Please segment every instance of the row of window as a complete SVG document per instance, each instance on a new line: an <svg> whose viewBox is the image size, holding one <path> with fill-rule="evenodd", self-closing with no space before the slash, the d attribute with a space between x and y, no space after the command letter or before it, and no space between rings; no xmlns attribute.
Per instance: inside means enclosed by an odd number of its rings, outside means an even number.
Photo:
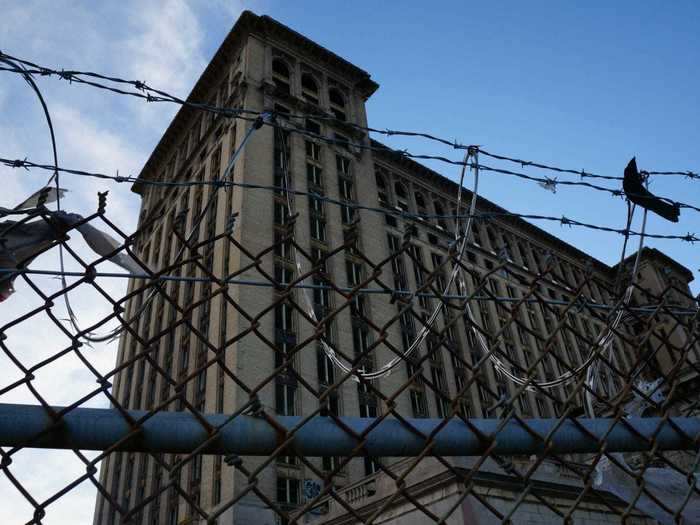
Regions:
<svg viewBox="0 0 700 525"><path fill-rule="evenodd" d="M551 264L551 277L555 283L573 289L584 280L582 270L565 261L558 259L544 249L535 246L523 238L517 237L512 233L500 230L491 224L482 224L477 221L472 221L472 243L507 261L517 262L526 269L543 274ZM428 192L418 189L410 192L412 185L407 181L403 181L380 166L375 166L375 177L378 190L378 198L380 206L393 211L423 215L434 215L433 220L419 219L419 224L428 225L446 234L452 232L455 226L454 220L446 217L456 214L456 206L448 203L441 197L427 198ZM591 299L597 302L608 302L612 294L601 284L589 283L586 288ZM387 225L393 227L399 227L399 220L395 215L385 214ZM437 238L429 233L429 240Z"/></svg>
<svg viewBox="0 0 700 525"><path fill-rule="evenodd" d="M193 202L193 212L189 215L194 218L203 204L202 185L184 192L167 214L164 226L156 226L151 239L140 251L142 257L155 270L168 265L177 252L179 241L172 233L178 212L188 209L189 202ZM177 376L184 377L190 366L190 347L198 348L195 366L201 366L206 359L208 350L202 339L189 330L184 324L180 329L167 331L164 336L164 351L161 355L158 340L150 351L153 360L159 362L168 376L173 377L173 360L177 361L178 371ZM149 372L146 379L146 364L143 359L136 363L136 372L130 369L120 376L125 380L120 389L122 402L126 407L141 408L152 408L156 399L156 384L160 380L161 388L159 401L163 402L172 394L170 383L161 377L153 367L148 367ZM161 320L166 320L169 326L176 324L176 309L165 301L164 296L160 295L147 305L141 316L139 335L144 340L148 340L152 333L157 333ZM191 402L199 410L204 411L207 373L206 369L196 376L189 387L192 397ZM166 293L177 302L181 296L185 305L194 303L194 287L191 283L181 288L179 283L167 284ZM195 456L189 468L188 484L191 494L198 498L201 476L202 456ZM210 303L206 300L198 309L196 326L204 339L209 340ZM207 238L211 238L215 235L217 202L215 198L201 226ZM218 178L221 165L221 145L209 157L210 178ZM203 247L205 269L209 272L213 271L214 243ZM223 370L219 366L218 379L217 410L223 412ZM160 497L150 504L149 521L157 520L160 513ZM124 477L124 487L122 494L127 498L131 493L132 475L127 471ZM220 497L221 475L220 468L214 472L214 486L219 488L213 495L213 502ZM141 310L142 295L131 302L131 315ZM132 336L126 360L133 357L139 345ZM168 515L174 520L177 516L177 500L169 503ZM121 469L115 468L112 480L117 485L120 481ZM148 390L144 407L141 396L144 384ZM191 276L195 275L195 265L190 265L185 271ZM136 385L132 406L131 397L132 376ZM160 468L155 466L154 479L159 480ZM184 403L180 401L176 408L180 410L184 409ZM178 332L181 339L176 349L175 343ZM198 177L204 179L203 167L198 173ZM226 206L229 214L231 204L229 199ZM179 275L182 271L178 268L172 272ZM192 311L185 316L191 320ZM193 238L200 236L197 230ZM148 468L142 462L141 469ZM233 141L236 131L232 131ZM225 320L225 308L222 314ZM169 233L164 237L164 230ZM155 309L156 316L151 315Z"/></svg>
<svg viewBox="0 0 700 525"><path fill-rule="evenodd" d="M201 116L195 120L187 132L169 155L169 160L163 163L164 167L157 175L157 179L161 181L173 181L178 178L178 174L182 174L187 162L202 143L202 139L206 137L218 122L219 114L210 112L202 112ZM240 76L240 55L234 62L230 70L220 82L218 88L212 93L207 105L214 107L236 107L238 97L234 94L236 81ZM141 211L141 220L147 215L148 208L163 200L166 194L173 191L164 186L160 187L149 187L144 199L144 205ZM198 162L203 164L206 153L206 147L201 152L199 158L190 164L194 165ZM222 129L219 125L215 130L215 140L219 138ZM184 177L189 179L195 170L193 165ZM233 125L231 135L233 143L235 140L235 126Z"/></svg>
<svg viewBox="0 0 700 525"><path fill-rule="evenodd" d="M307 139L304 147L308 190L309 224L311 243L309 251L311 264L314 269L312 299L315 311L319 320L325 317L330 305L330 291L325 287L327 271L326 230L326 221L324 196L326 187L322 165L323 146ZM274 218L276 246L275 279L281 286L293 281L294 270L288 238L290 234L287 199L281 194L274 197ZM277 367L282 366L296 343L293 308L285 301L277 304L275 308L275 322ZM347 157L336 154L336 168L340 195L351 211L343 211L343 225L354 223L354 182L352 177L351 162ZM276 383L275 402L277 413L284 415L298 414L297 384L291 369L289 374L281 374ZM275 169L277 186L291 184L291 175L288 170L291 153L286 137L276 137L275 155L276 163ZM317 376L321 389L329 386L335 382L334 366L319 343L317 350ZM376 402L366 393L360 396L359 414L364 417L376 417ZM328 396L326 405L320 410L322 415L339 415L341 402L339 394ZM353 338L356 352L366 351L368 347L368 334L366 330L357 328ZM361 266L348 260L347 266L349 286L360 282L362 273ZM326 321L323 340L330 346L334 346L334 331L332 321ZM333 471L340 463L339 458L323 458L322 467L325 471ZM364 302L361 297L349 308L353 317L362 315L364 311ZM277 460L286 464L297 464L296 459L292 456L283 455ZM365 466L375 468L376 464L370 460ZM287 480L279 482L289 488ZM359 386L363 391L367 386ZM283 500L289 504L294 501ZM279 152L285 147L284 154Z"/></svg>
<svg viewBox="0 0 700 525"><path fill-rule="evenodd" d="M317 106L325 106L327 101L327 106L331 113L339 120L343 121L347 120L346 97L338 87L331 86L326 90L327 100L322 100L320 85L323 84L311 72L305 72L300 73L298 85L295 81L296 76L292 73L292 69L284 59L277 57L272 60L272 78L278 92L287 95L298 95L308 103Z"/></svg>
<svg viewBox="0 0 700 525"><path fill-rule="evenodd" d="M539 305L528 302L521 307L529 318L530 328L526 329L511 320L511 316L521 320L519 310L513 311L502 303L481 300L478 311L482 328L488 334L496 333L500 327L505 327L502 333L502 351L506 357L505 361L513 364L511 372L521 376L534 362L533 347L537 349L538 357L546 351L550 354L539 362L545 376L549 379L571 369L581 363L582 359L576 347L581 347L581 352L586 352L597 336L590 320L570 311L567 323L562 323L558 308L541 309ZM424 272L420 247L412 243L405 246L398 237L389 231L387 244L390 252L395 288L399 290L408 289L404 260L406 254L413 265L413 274L416 291L424 286ZM450 398L439 394L447 391L442 365L439 359L430 360L429 378L436 396L436 409L438 417L443 417L447 412L446 400ZM411 406L415 417L426 417L428 413L421 374L416 374L415 358L407 363L407 372L409 377L416 375L410 395ZM449 344L456 376L457 391L461 390L465 384L463 372L456 372L461 365L454 355L454 351L460 351L454 322L447 317L448 309L443 308L443 321L442 335ZM431 257L433 271L430 275L436 291L443 292L446 282L443 265L445 260L440 254L432 252ZM415 337L412 314L404 314L399 318L404 350L408 347ZM504 296L495 278L491 277L486 282L486 290L494 297ZM518 401L521 412L526 415L532 415L528 394L523 394ZM470 331L471 322L465 317L465 330L473 353L477 343ZM484 408L498 400L495 396L488 403L488 388L482 387L479 394ZM548 415L547 403L539 396L536 401L540 415ZM516 353L512 333L518 334L523 354L522 360ZM518 296L514 286L507 284L504 292L511 299L517 300ZM468 393L464 398L462 410L465 415L471 414ZM495 384L496 395L504 395L507 391L506 384ZM546 350L543 343L556 331L556 336ZM421 308L429 311L429 304L422 303ZM496 314L494 318L489 304L493 304ZM587 343L582 343L580 338L584 333ZM478 362L478 358L473 356L472 363ZM458 288L458 292L463 294L466 290ZM498 319L499 325L495 324L494 319ZM429 348L437 346L429 343Z"/></svg>

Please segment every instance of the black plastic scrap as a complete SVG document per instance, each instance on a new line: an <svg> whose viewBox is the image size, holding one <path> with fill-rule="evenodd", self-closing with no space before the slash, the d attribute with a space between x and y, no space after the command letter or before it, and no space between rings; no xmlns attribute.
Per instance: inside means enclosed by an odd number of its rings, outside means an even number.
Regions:
<svg viewBox="0 0 700 525"><path fill-rule="evenodd" d="M680 208L678 204L667 201L654 195L645 188L643 182L642 178L637 168L635 156L633 157L625 168L623 182L623 188L628 199L632 202L672 222L678 222L680 213Z"/></svg>

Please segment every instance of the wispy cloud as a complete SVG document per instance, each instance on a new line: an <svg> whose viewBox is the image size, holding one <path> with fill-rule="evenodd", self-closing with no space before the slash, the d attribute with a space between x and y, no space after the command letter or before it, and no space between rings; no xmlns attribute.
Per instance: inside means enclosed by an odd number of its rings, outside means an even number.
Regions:
<svg viewBox="0 0 700 525"><path fill-rule="evenodd" d="M125 51L128 56L128 71L134 78L145 79L155 85L166 86L170 89L181 92L191 89L192 82L205 66L205 55L202 47L204 30L190 6L182 0L173 0L156 4L148 4L141 9L134 10L129 17L130 32L133 36L126 40Z"/></svg>
<svg viewBox="0 0 700 525"><path fill-rule="evenodd" d="M204 30L195 13L188 3L182 0L174 0L164 2L147 4L143 7L131 13L126 22L130 36L125 40L122 51L125 57L124 70L131 78L146 81L152 86L160 86L175 94L185 97L206 64L206 59L203 47L204 37ZM162 128L170 121L177 108L173 106L161 106L155 111L149 105L142 105L138 114L140 125Z"/></svg>
<svg viewBox="0 0 700 525"><path fill-rule="evenodd" d="M140 164L147 154L144 148L131 140L127 133L115 131L93 115L81 112L78 108L61 103L56 105L52 112L57 131L62 164L76 168L90 170L98 166L100 171L108 174L137 175ZM87 213L95 210L97 201L97 192L105 190L104 180L87 178L70 175L63 175L62 180L65 187L73 190L66 200L77 211ZM113 185L109 189L110 193L108 203L109 216L115 218L131 231L136 225L139 202L137 196L131 192L128 184Z"/></svg>
<svg viewBox="0 0 700 525"><path fill-rule="evenodd" d="M185 97L212 54L211 27L215 33L224 34L240 9L237 2L216 2L205 6L180 0L141 2L59 4L28 0L21 3L0 1L4 19L2 50L59 67L88 69L144 81ZM47 100L56 131L61 165L116 174L136 175L177 107L127 99L81 86L71 86L56 78L39 78L38 82ZM42 161L51 161L47 129L34 96L18 78L5 73L0 74L0 109L5 117L0 132L0 156L25 157ZM40 503L86 472L83 464L71 451L20 451L10 467L31 494ZM97 192L109 189L108 217L129 232L135 227L139 201L126 184L119 185L63 174L62 185L70 190L62 207L81 213L94 212ZM32 385L52 404L70 404L97 387L96 377L73 355L69 354L38 371ZM44 313L7 331L6 345L27 365L33 365L68 346L70 342ZM92 517L96 493L91 483L85 481L48 507L43 523L50 525L89 523ZM12 206L43 185L50 174L2 167L3 188L0 206ZM0 473L0 523L24 523L32 518L32 507L4 475ZM112 311L110 305L87 286L82 285L69 295L81 324L86 325ZM20 277L15 295L0 305L0 326L44 303ZM116 343L83 348L94 367L105 373L115 365ZM22 371L0 352L1 389L24 376ZM18 387L0 397L2 403L37 403L27 387ZM61 282L46 276L32 278L45 293L59 291ZM126 280L111 279L100 283L116 298L125 291ZM48 252L33 263L36 268L58 268L57 253ZM80 237L73 234L70 245L89 260L95 259ZM60 318L67 316L62 301L56 301L53 311ZM106 398L100 394L85 405L106 406ZM78 267L69 257L68 268ZM104 263L105 269L116 270L110 263Z"/></svg>

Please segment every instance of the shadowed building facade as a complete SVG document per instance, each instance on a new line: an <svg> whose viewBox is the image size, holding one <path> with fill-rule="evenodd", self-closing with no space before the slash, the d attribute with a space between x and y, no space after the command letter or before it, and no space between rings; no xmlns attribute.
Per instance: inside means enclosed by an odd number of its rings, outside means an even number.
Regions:
<svg viewBox="0 0 700 525"><path fill-rule="evenodd" d="M327 342L348 358L363 354L362 369L373 371L409 346L438 301L429 294L441 291L450 268L448 260L455 222L442 216L456 213L457 184L422 165L389 151L352 125L368 126L365 102L379 86L361 69L270 18L244 12L196 84L188 100L220 107L275 112L277 125L254 130L230 173L236 183L283 188L287 180L294 191L292 217L283 191L208 185L159 186L146 183L220 180L232 156L253 124L249 120L228 118L186 106L178 112L148 160L133 188L143 199L135 252L156 272L173 264L182 245L179 232L194 231L192 244L217 237L197 247L199 257L166 273L195 278L232 276L234 280L274 283L278 286L256 286L189 281L169 282L151 300L131 281L126 318L139 314L120 340L117 362L123 365L114 382L113 395L125 409L189 410L234 414L254 399L268 414L306 415L320 408L323 415L375 417L393 410L406 417L447 417L455 410L463 417L498 417L508 408L498 401L515 396L516 389L486 365L468 319L455 308L442 308L434 333L388 376L371 382L344 381L319 403L319 397L343 377L317 343L317 328L304 312L303 291L283 287L299 277L288 235L292 228L304 269L316 268L309 296L318 319L339 310L322 328ZM526 302L514 314L507 305L532 292L528 286L537 278L537 295L567 304L580 286L584 297L599 304L614 303L616 270L521 219L505 216L475 222L465 261L465 294L482 285L481 300L472 301L475 318L485 333L494 334L516 314L520 322L505 329L498 346L520 375L547 350L548 354L535 368L536 378L554 378L566 369L561 362L580 364L605 324L606 312L581 308L564 315L575 331L556 331L562 316L536 302ZM183 456L112 453L103 462L99 480L123 509L139 508L126 518L106 499L98 495L94 524L138 523L156 525L204 522L195 507L210 513L226 507L218 524L283 522L251 488L237 458L198 454L170 472ZM338 470L330 480L340 498L368 515L391 493L393 482L379 467L394 464L395 459L358 457L337 470L343 458L315 458L308 460L322 473ZM257 474L255 488L281 508L290 511L304 502L304 481L319 481L319 476L292 454L279 456ZM451 471L432 459L409 477L421 503L443 509L461 493L459 472L469 472L473 460L459 458ZM657 295L672 285L686 291L693 274L657 250L645 250L640 271L643 286ZM572 390L564 386L548 394L521 392L511 409L523 417L556 417ZM488 462L476 478L478 489L504 508L518 496L519 484ZM349 301L341 293L323 287L328 281L343 289L383 285L394 290L424 290L408 314L402 301L380 294L359 295ZM580 481L553 467L538 483L560 497L562 508L578 496ZM325 501L308 519L354 524L352 515L333 501ZM476 516L488 524L491 512L469 496L448 523L467 523ZM629 370L637 360L629 344L615 343L622 370ZM594 497L584 512L614 523L610 509ZM655 351L654 365L664 372L673 367L673 348ZM404 500L396 502L394 519L423 523ZM666 335L680 349L688 334L669 325ZM487 200L479 198L477 211L498 214L505 211ZM264 458L243 458L244 470L253 471ZM606 388L619 390L624 380L612 374ZM535 516L542 505L530 500L523 510ZM435 218L409 220L401 213L427 215ZM520 522L548 523L556 514L541 513L542 520ZM389 213L356 209L356 205L386 209ZM478 368L481 380L463 388ZM567 405L581 406L580 394L575 394ZM173 482L191 497L183 500Z"/></svg>

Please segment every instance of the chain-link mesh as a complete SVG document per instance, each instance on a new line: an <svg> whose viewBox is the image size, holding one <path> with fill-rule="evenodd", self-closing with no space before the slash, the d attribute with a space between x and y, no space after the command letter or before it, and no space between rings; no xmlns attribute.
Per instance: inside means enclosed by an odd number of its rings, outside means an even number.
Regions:
<svg viewBox="0 0 700 525"><path fill-rule="evenodd" d="M156 230L146 220L135 236L124 235L107 217L104 196L96 213L82 220L124 240L101 259L87 261L66 238L77 226L59 232L42 250L62 248L74 271L63 271L67 286L48 286L46 276L27 268L15 274L36 304L2 326L0 346L7 361L2 397L21 391L41 409L34 431L29 422L12 438L7 413L2 425L5 443L16 441L2 450L2 473L16 491L34 509L32 522L41 522L65 493L84 483L98 488L96 523L214 523L241 506L251 516L274 516L284 522L381 523L417 513L419 522L461 522L475 516L500 522L652 522L647 506L676 520L699 495L695 486L696 436L674 418L695 415L694 379L697 368L697 305L685 286L668 274L667 285L650 287L652 265L637 268L638 276L630 275L631 259L617 268L619 279L605 281L593 267L573 273L552 254L506 252L496 255L481 249L477 238L463 255L452 245L437 245L428 262L414 238L428 226L407 221L390 230L387 257L374 261L363 253L356 219L339 242L299 244L283 191L272 195L279 207L273 244L254 251L241 243L228 192L194 187L184 206L171 206ZM52 494L35 494L26 488L16 459L28 447L70 448L85 470ZM53 388L71 379L52 372L65 359L75 359L95 376L96 386L64 407L55 407L40 377L50 374ZM126 296L115 298L103 286L102 262L126 250L143 269L143 275L132 279ZM55 315L62 298L88 293L111 312L81 327ZM108 372L96 370L84 341L116 326L120 331L118 363ZM9 213L1 234L7 240L24 227L43 222L56 229L55 213L43 206ZM109 403L113 436L100 436L100 414L84 432L70 418L97 401ZM169 411L186 415L189 427L174 425L161 443L148 422ZM27 361L20 340L36 329L50 334L37 361ZM584 446L557 441L563 428L578 429ZM634 443L625 449L617 440L610 450L606 438L622 428ZM663 491L668 476L680 479L676 501ZM396 357L398 365L379 378L366 379ZM632 422L643 416L654 425L642 433ZM490 222L481 222L473 230L500 235ZM681 447L656 439L671 429ZM447 445L459 429L473 439ZM236 443L221 437L239 423ZM597 430L585 425L593 416L604 426ZM88 457L80 449L102 448L97 456ZM449 275L456 267L460 276L447 286ZM12 295L2 308L18 308ZM626 287L634 289L630 301L623 302ZM247 440L269 439L257 448ZM420 345L413 345L422 330L427 332ZM360 414L366 425L344 414ZM389 423L409 431L392 433ZM187 438L193 422L200 430ZM326 441L340 433L342 443ZM611 345L600 344L611 331ZM438 222L431 229L451 228ZM516 427L525 433L508 435Z"/></svg>
<svg viewBox="0 0 700 525"><path fill-rule="evenodd" d="M0 53L1 70L21 74L40 97L54 139L49 113L32 76L50 76L153 102L175 103L203 116L190 142L197 143L206 127L211 145L182 177L138 179L59 167L54 143L54 164L0 158L4 167L51 170L57 187L13 209L0 208L0 350L0 460L2 499L24 510L16 522L45 523L67 495L87 485L96 488L95 524L366 523L693 523L700 520L700 493L696 487L698 420L698 302L689 293L690 272L657 250L642 247L648 237L697 242L695 235L652 234L631 229L634 206L630 203L626 228L618 229L555 216L514 214L478 200L478 192L461 189L467 168L532 181L553 192L560 184L648 202L652 197L601 185L596 181L624 178L556 167L495 154L423 133L374 129L346 122L344 113L293 115L289 111L240 109L235 88L215 97L219 105L180 99L143 83L87 72L52 69ZM128 236L109 217L106 194L100 194L96 212L85 217L49 209L50 200L61 200L60 174L148 186L137 233ZM610 268L521 220L544 220L618 234L624 243L620 264ZM390 171L412 159L440 161L463 169L459 186L440 181L412 194ZM462 161L392 150L367 138L369 133L420 137L467 153ZM244 168L265 175L233 178L234 163L250 137L264 126L269 148ZM576 182L481 165L479 153L493 159L580 177ZM43 254L60 254L59 264L46 271L28 265ZM676 213L700 211L696 205L664 200ZM330 122L348 135L323 136L319 121ZM362 174L351 164L369 151L377 164L364 162ZM651 172L697 180L696 172ZM337 184L322 173L334 160ZM331 162L321 163L321 147L333 151ZM127 294L114 281L129 278ZM111 261L130 273L110 272ZM626 244L640 238L636 255ZM292 167L291 152L305 160ZM279 85L273 95L285 100Z"/></svg>

